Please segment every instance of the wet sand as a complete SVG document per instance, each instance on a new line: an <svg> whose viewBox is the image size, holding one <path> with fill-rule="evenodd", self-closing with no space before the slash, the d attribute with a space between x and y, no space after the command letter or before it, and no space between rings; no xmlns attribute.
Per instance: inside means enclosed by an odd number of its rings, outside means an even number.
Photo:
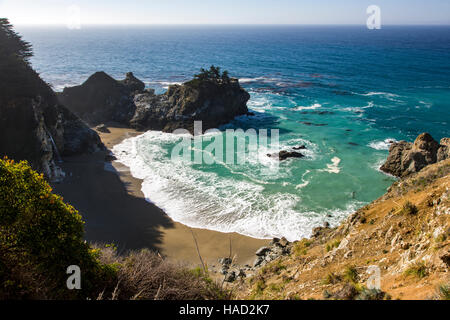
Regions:
<svg viewBox="0 0 450 320"><path fill-rule="evenodd" d="M159 208L153 204L146 201L141 190L141 180L132 177L127 167L115 162L105 162L105 157L108 152L99 152L94 154L65 158L61 166L66 174L66 179L61 183L53 185L55 192L62 195L66 201L78 209L85 222L86 238L89 242L106 243L113 243L117 245L119 252L147 248L157 251L172 260L196 265L201 264L194 239L195 235L200 253L204 261L211 265L217 265L217 259L230 256L230 241L232 255L239 264L252 263L255 258L255 251L260 247L265 245L270 241L251 238L234 233L228 234L202 229L190 228L180 223L174 222ZM106 147L110 148L127 138L141 134L129 128L109 127L110 133L99 133Z"/></svg>

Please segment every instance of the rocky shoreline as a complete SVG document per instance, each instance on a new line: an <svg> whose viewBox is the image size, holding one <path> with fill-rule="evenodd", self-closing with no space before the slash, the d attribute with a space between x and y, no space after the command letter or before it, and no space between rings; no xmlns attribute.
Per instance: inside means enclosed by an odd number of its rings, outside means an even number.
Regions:
<svg viewBox="0 0 450 320"><path fill-rule="evenodd" d="M342 261L345 265L356 258L376 255L381 256L380 263L384 263L388 260L382 256L390 253L400 255L400 259L391 261L385 269L390 270L393 275L406 272L417 265L426 265L427 270L436 269L445 274L450 266L450 257L449 244L450 229L448 217L449 211L449 195L450 185L447 178L450 172L449 138L442 138L440 145L426 132L417 137L413 144L403 141L393 144L383 169L389 168L389 173L396 172L400 178L381 198L360 209L350 216L338 228L331 228L328 223L313 229L311 238L292 242L282 239L275 238L266 246L260 248L256 251L253 265L237 265L231 257L219 259L219 268L213 268L214 272L223 276L223 281L239 288L257 280L279 279L279 271L286 269L295 276L282 275L283 281L300 278L301 271L297 262L298 257L305 256L301 263L304 267L308 265L315 265L322 270L332 269L333 263ZM430 254L431 241L429 237L411 238L409 226L418 214L422 214L415 204L408 202L415 197L405 195L411 188L415 194L425 189L431 198L427 200L428 230L432 224L431 238L438 242ZM333 293L325 290L322 299L383 299L391 296L382 290L359 290L352 284L347 283ZM375 217L379 210L386 210L384 202L389 202L394 198L400 198L403 202L399 208L391 208L387 216ZM313 258L308 258L308 252L315 247L325 246L325 252ZM357 227L366 225L376 227L376 232L369 236L366 231L355 232ZM358 247L357 242L375 241L373 248L387 247L374 252L370 247ZM399 212L404 212L402 221L395 225L388 222ZM326 277L336 277L329 281L333 284L343 281L341 276L332 272ZM317 294L317 285L313 285L314 290L305 291L305 294ZM376 212L371 217L366 213L370 210ZM285 266L286 262L293 263L290 269ZM292 292L287 295L282 298L292 298ZM441 184L441 191L437 191L437 184ZM399 206L399 202L393 201L394 206ZM368 280L361 275L359 280ZM401 153L401 161L396 161ZM276 270L274 274L266 270ZM394 280L400 284L402 280ZM254 292L249 291L253 298ZM249 298L248 294L241 297ZM405 168L405 162L410 164ZM314 278L313 274L307 277Z"/></svg>

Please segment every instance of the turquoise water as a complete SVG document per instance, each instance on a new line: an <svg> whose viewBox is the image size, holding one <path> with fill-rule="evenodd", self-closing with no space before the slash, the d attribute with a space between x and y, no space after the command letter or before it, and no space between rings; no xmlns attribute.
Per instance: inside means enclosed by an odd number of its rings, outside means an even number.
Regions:
<svg viewBox="0 0 450 320"><path fill-rule="evenodd" d="M110 27L69 30L54 28L23 28L19 30L35 47L34 66L56 90L83 82L93 72L103 70L120 79L128 70L162 93L170 83L179 83L189 79L200 68L214 64L230 71L252 95L248 107L255 113L254 117L241 117L221 129L232 128L279 129L281 148L307 145L306 158L289 160L277 166L265 155L271 151L264 149L251 152L246 165L229 165L222 163L197 165L183 161L170 161L170 152L182 137L176 135L151 132L125 142L114 149L120 160L131 168L133 175L144 179L143 190L147 197L165 210L173 219L191 226L223 231L232 231L260 238L284 236L292 240L309 235L312 228L326 221L336 225L356 208L381 196L394 179L377 170L385 158L390 141L403 139L412 140L421 132L428 131L437 139L450 135L450 27L386 27L381 30L369 30L359 27Z"/></svg>

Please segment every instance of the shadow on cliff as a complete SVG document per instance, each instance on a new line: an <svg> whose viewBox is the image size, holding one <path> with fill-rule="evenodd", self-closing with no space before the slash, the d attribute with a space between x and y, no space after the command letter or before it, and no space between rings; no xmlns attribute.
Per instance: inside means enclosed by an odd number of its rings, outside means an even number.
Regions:
<svg viewBox="0 0 450 320"><path fill-rule="evenodd" d="M145 248L152 250L160 251L160 245L162 241L162 233L160 229L173 227L173 223L163 211L154 205L146 201L143 197L135 196L136 192L140 192L140 183L136 185L138 181L128 176L122 181L119 177L120 173L113 168L110 163L106 163L106 171L104 159L105 153L99 152L93 155L65 158L61 165L67 176L63 183L54 185L54 191L64 197L65 201L74 206L81 214L85 222L85 238L89 243L114 244L118 247L118 253Z"/></svg>

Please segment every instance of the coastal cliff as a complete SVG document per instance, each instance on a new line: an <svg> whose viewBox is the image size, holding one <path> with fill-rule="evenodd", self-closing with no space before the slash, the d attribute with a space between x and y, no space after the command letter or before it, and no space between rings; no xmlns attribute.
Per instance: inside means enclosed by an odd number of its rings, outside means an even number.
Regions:
<svg viewBox="0 0 450 320"><path fill-rule="evenodd" d="M144 89L144 83L136 78L132 73L127 73L126 78L119 82L103 72L98 72L91 76L86 82L79 86L64 89L62 93L58 95L59 101L80 117L93 126L112 121L140 130L157 130L168 132L181 128L189 130L192 134L194 121L203 121L203 130L214 128L227 123L237 116L247 114L248 110L246 104L250 96L239 84L237 79L229 78L226 72L221 75L218 68L212 67L210 71L204 71L194 79L181 85L171 85L164 94L155 94L153 89Z"/></svg>
<svg viewBox="0 0 450 320"><path fill-rule="evenodd" d="M32 55L31 46L25 42L13 31L11 26L6 19L0 19L0 41L2 48L0 55L0 106L0 157L7 156L12 159L19 160L28 160L34 169L44 174L48 179L59 179L63 174L57 164L61 156L92 152L103 148L99 136L80 119L58 102L55 94L48 84L43 81L30 65L28 60Z"/></svg>

